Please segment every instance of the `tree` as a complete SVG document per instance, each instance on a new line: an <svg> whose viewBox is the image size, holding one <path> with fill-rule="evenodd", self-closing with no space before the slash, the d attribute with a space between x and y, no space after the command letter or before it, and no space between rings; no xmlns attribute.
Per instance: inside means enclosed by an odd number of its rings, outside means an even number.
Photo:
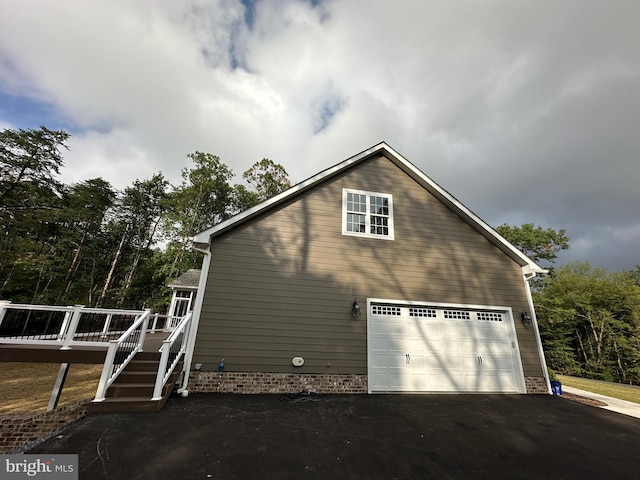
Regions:
<svg viewBox="0 0 640 480"><path fill-rule="evenodd" d="M243 179L249 183L251 190L240 184L234 185L234 191L232 207L235 213L241 212L269 198L283 192L291 187L287 172L282 165L274 163L271 159L263 158L261 161L257 162L249 169L243 173Z"/></svg>
<svg viewBox="0 0 640 480"><path fill-rule="evenodd" d="M540 260L545 260L551 264L555 263L558 252L569 249L569 242L570 238L566 235L566 229L555 230L550 228L534 227L534 224L524 224L520 227L511 226L504 224L496 228L496 231L536 263Z"/></svg>
<svg viewBox="0 0 640 480"><path fill-rule="evenodd" d="M86 246L100 236L107 212L113 205L116 197L116 193L108 182L101 178L94 178L71 186L69 190L64 194L63 199L64 210L61 216L65 235L63 253L68 263L64 277L58 288L58 293L54 302L58 304L63 300L80 265Z"/></svg>
<svg viewBox="0 0 640 480"><path fill-rule="evenodd" d="M168 182L159 172L147 181L136 181L132 188L126 189L123 204L129 215L133 233L132 242L134 253L129 269L126 274L118 302L118 306L122 305L131 286L142 256L149 253L151 247L155 241L159 223L166 208Z"/></svg>
<svg viewBox="0 0 640 480"><path fill-rule="evenodd" d="M0 132L0 291L8 288L10 283L18 277L24 277L17 282L28 286L28 278L42 275L50 259L44 257L52 252L50 241L55 234L56 216L59 208L61 184L54 177L59 174L63 161L61 151L65 147L64 143L69 137L69 133L41 128L37 130L18 130L6 129Z"/></svg>
<svg viewBox="0 0 640 480"><path fill-rule="evenodd" d="M53 188L57 188L59 184L54 178L64 164L60 149L67 148L64 142L71 136L62 130L52 131L41 125L40 130L18 130L6 129L0 132L0 206L4 205L10 195L23 184L31 184Z"/></svg>
<svg viewBox="0 0 640 480"><path fill-rule="evenodd" d="M636 285L640 286L640 265L636 265L635 270L631 271L630 274L635 280Z"/></svg>
<svg viewBox="0 0 640 480"><path fill-rule="evenodd" d="M165 231L168 240L167 251L168 266L166 270L167 277L175 276L189 268L199 268L201 260L199 254L192 249L191 239L194 235L283 191L290 187L286 170L280 165L266 158L256 163L243 174L243 178L250 183L252 190L240 184L232 185L233 171L214 155L197 151L188 155L194 167L182 169L183 182L170 194L169 208L165 221Z"/></svg>
<svg viewBox="0 0 640 480"><path fill-rule="evenodd" d="M231 216L234 212L233 208L234 190L229 182L234 173L215 155L197 151L187 156L194 164L192 168L184 168L181 173L183 179L181 185L175 188L169 196L167 213L165 217L165 234L168 239L168 266L166 272L167 277L175 276L189 268L198 268L200 264L200 257L192 248L191 239L195 234L208 228Z"/></svg>
<svg viewBox="0 0 640 480"><path fill-rule="evenodd" d="M121 192L116 192L109 183L99 177L68 186L56 179L64 165L63 153L69 134L41 127L36 130L4 130L0 135L0 297L17 302L139 307L150 304L159 309L167 300L166 278L201 265L201 255L191 247L191 239L194 235L288 188L290 184L283 167L267 159L257 162L243 175L249 186L231 183L233 172L215 155L199 152L187 155L193 164L182 170L182 184L172 188L160 172L147 180L136 180ZM164 250L157 247L159 233L164 233Z"/></svg>
<svg viewBox="0 0 640 480"><path fill-rule="evenodd" d="M22 202L23 207L11 211L8 221L1 223L0 256L0 271L2 275L0 294L18 301L37 303L43 301L52 284L60 254L59 243L61 232L59 219L61 208L61 198L49 188L34 185L20 186L19 190L26 195Z"/></svg>
<svg viewBox="0 0 640 480"><path fill-rule="evenodd" d="M24 301L39 301L50 288L54 279L52 275L59 252L56 243L60 236L59 218L61 207L62 184L55 179L63 163L61 151L65 147L64 142L70 137L65 131L53 131L41 126L39 130L18 130L6 129L0 132L0 294Z"/></svg>
<svg viewBox="0 0 640 480"><path fill-rule="evenodd" d="M605 380L640 383L640 287L636 284L633 272L622 272L610 273L603 269L591 267L588 263L574 263L556 269L552 277L547 279L545 287L534 293L534 299L547 359L550 367L561 372L584 375Z"/></svg>
<svg viewBox="0 0 640 480"><path fill-rule="evenodd" d="M161 173L157 173L151 179L142 181L138 180L134 181L132 186L126 188L119 202L108 229L120 236L112 256L111 265L96 305L103 305L109 290L115 282L116 269L126 255L128 255L127 262L123 265L124 273L118 292L117 306L121 306L127 297L142 258L151 254L150 250L155 241L159 223L166 208L167 192L168 183Z"/></svg>
<svg viewBox="0 0 640 480"><path fill-rule="evenodd" d="M243 177L254 189L258 197L258 201L263 201L280 193L291 187L287 172L282 165L274 163L271 159L263 158L261 161L257 162L249 169L243 173Z"/></svg>

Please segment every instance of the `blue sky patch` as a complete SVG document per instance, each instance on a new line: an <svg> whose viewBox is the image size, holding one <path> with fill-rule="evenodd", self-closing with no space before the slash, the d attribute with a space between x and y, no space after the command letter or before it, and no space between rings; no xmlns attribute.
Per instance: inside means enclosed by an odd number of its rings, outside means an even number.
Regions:
<svg viewBox="0 0 640 480"><path fill-rule="evenodd" d="M13 95L0 91L0 119L5 122L10 124L17 128L29 129L30 128L38 128L43 125L50 129L55 130L61 129L69 131L72 124L61 117L56 111L53 105L26 97L17 95Z"/></svg>
<svg viewBox="0 0 640 480"><path fill-rule="evenodd" d="M255 16L256 2L258 0L241 0L241 2L245 8L244 15L244 20L247 26L251 29L253 28Z"/></svg>
<svg viewBox="0 0 640 480"><path fill-rule="evenodd" d="M344 107L345 103L342 97L338 95L333 95L323 102L314 126L314 134L318 134L324 130L329 126L336 114L340 112Z"/></svg>
<svg viewBox="0 0 640 480"><path fill-rule="evenodd" d="M249 29L253 29L255 19L256 5L259 0L241 0L242 5L245 7L244 20ZM308 3L314 8L321 4L323 0L302 0L303 2Z"/></svg>

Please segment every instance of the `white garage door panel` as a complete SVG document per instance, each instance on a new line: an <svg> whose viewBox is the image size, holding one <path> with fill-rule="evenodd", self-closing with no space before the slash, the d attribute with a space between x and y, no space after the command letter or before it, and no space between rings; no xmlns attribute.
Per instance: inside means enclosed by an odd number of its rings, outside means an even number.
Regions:
<svg viewBox="0 0 640 480"><path fill-rule="evenodd" d="M406 382L401 374L392 375L390 374L374 374L369 375L370 381L375 385L388 385L388 387L383 390L379 389L371 391L397 392L408 391L408 389L406 386Z"/></svg>
<svg viewBox="0 0 640 480"><path fill-rule="evenodd" d="M483 374L482 379L483 391L490 392L517 391L517 384L513 382L512 375L508 374L497 374L491 375Z"/></svg>
<svg viewBox="0 0 640 480"><path fill-rule="evenodd" d="M384 319L377 319L371 322L370 326L370 330L372 334L389 335L405 335L405 322L402 318L388 317L384 317Z"/></svg>
<svg viewBox="0 0 640 480"><path fill-rule="evenodd" d="M438 340L432 340L430 341L427 339L424 340L415 338L409 338L409 351L414 355L423 354L429 350L435 350L441 348L441 342Z"/></svg>
<svg viewBox="0 0 640 480"><path fill-rule="evenodd" d="M524 391L524 382L518 358L513 324L506 312L471 309L451 309L446 307L405 305L372 306L369 313L369 387L372 392L394 391L473 392L513 392Z"/></svg>

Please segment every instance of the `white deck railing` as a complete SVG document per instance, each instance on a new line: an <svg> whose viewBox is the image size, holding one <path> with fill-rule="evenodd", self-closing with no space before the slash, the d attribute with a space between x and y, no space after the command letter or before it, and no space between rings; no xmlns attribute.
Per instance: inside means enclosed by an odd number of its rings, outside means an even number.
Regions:
<svg viewBox="0 0 640 480"><path fill-rule="evenodd" d="M6 344L36 345L46 347L57 347L66 350L76 347L99 347L108 348L110 341L117 338L130 327L138 322L144 315L147 319L150 312L146 310L117 310L111 309L89 308L80 305L74 306L54 306L15 304L0 300L0 342Z"/></svg>
<svg viewBox="0 0 640 480"><path fill-rule="evenodd" d="M110 340L101 377L94 401L99 402L104 401L106 396L106 392L109 387L132 359L138 351L142 351L146 332L150 315L150 310L146 310L142 316L124 333L116 340Z"/></svg>
<svg viewBox="0 0 640 480"><path fill-rule="evenodd" d="M149 325L148 329L151 333L158 331L170 332L175 330L177 326L184 317L174 316L155 313L151 317L149 321Z"/></svg>
<svg viewBox="0 0 640 480"><path fill-rule="evenodd" d="M132 359L138 351L142 351L146 333L159 331L172 332L159 350L161 355L153 395L154 400L160 398L164 386L185 353L191 324L191 312L183 317L153 314L148 310L121 310L89 308L80 305L74 306L53 306L16 304L6 301L0 301L0 344L30 345L67 350L75 348L103 348L107 350L105 361L95 399L96 402L104 401L107 390Z"/></svg>
<svg viewBox="0 0 640 480"><path fill-rule="evenodd" d="M156 378L152 400L160 400L162 397L162 391L177 365L185 353L191 324L192 313L190 311L178 324L174 329L171 335L164 341L160 351L161 355L160 362Z"/></svg>

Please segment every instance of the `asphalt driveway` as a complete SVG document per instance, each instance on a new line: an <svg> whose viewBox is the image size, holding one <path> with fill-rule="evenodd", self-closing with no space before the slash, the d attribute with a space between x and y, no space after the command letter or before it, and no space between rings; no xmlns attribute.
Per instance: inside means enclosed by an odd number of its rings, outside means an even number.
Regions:
<svg viewBox="0 0 640 480"><path fill-rule="evenodd" d="M498 478L521 479L637 479L640 475L640 419L545 395L344 395L320 396L308 402L288 403L298 399L272 395L193 394L187 398L172 397L160 413L92 415L74 424L60 435L41 444L26 453L79 453L80 479L132 480L137 479L410 479L494 479Z"/></svg>

